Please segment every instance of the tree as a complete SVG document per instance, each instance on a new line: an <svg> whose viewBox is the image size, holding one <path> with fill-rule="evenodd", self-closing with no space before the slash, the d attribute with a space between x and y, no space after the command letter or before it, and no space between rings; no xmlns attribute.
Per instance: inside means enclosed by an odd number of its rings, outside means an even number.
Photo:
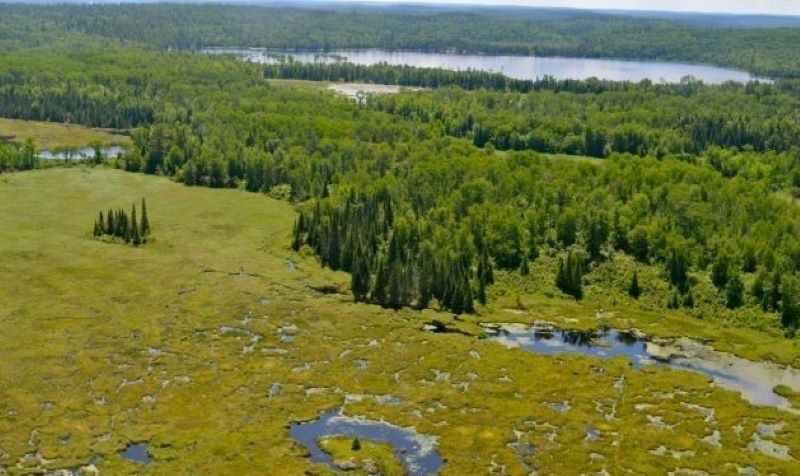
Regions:
<svg viewBox="0 0 800 476"><path fill-rule="evenodd" d="M677 287L680 292L685 292L688 288L688 271L690 258L688 252L684 246L680 245L672 245L667 264L667 269L669 273L670 282Z"/></svg>
<svg viewBox="0 0 800 476"><path fill-rule="evenodd" d="M575 253L570 250L565 261L563 258L559 260L559 267L556 278L556 286L565 293L572 296L578 300L582 299L582 267L581 258Z"/></svg>
<svg viewBox="0 0 800 476"><path fill-rule="evenodd" d="M780 289L781 299L781 323L784 328L795 330L800 326L800 300L798 294L800 287L796 277L792 276L786 276L782 281Z"/></svg>
<svg viewBox="0 0 800 476"><path fill-rule="evenodd" d="M723 289L729 281L729 273L730 261L727 255L719 255L712 265L711 272L711 279L713 284L719 289Z"/></svg>
<svg viewBox="0 0 800 476"><path fill-rule="evenodd" d="M139 230L139 226L137 222L137 217L135 203L132 208L131 221L130 240L134 246L139 246L141 243Z"/></svg>
<svg viewBox="0 0 800 476"><path fill-rule="evenodd" d="M743 297L744 285L741 279L738 275L729 278L726 287L726 304L728 308L733 309L741 307L743 303Z"/></svg>
<svg viewBox="0 0 800 476"><path fill-rule="evenodd" d="M147 211L146 203L144 198L142 198L141 203L141 215L142 213L140 231L142 239L142 242L146 241L146 237L150 234L150 226Z"/></svg>
<svg viewBox="0 0 800 476"><path fill-rule="evenodd" d="M361 445L360 441L358 437L355 437L352 442L351 446L351 450L355 451L359 451L361 449Z"/></svg>
<svg viewBox="0 0 800 476"><path fill-rule="evenodd" d="M628 290L629 295L635 299L639 298L641 294L641 290L638 279L638 274L635 270L630 284Z"/></svg>
<svg viewBox="0 0 800 476"><path fill-rule="evenodd" d="M646 263L649 253L648 233L643 227L636 227L630 234L629 246L631 254L640 262Z"/></svg>

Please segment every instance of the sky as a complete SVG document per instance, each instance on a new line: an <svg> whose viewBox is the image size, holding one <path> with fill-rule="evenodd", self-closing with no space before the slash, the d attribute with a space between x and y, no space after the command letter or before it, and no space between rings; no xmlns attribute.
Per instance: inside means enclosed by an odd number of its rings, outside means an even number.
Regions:
<svg viewBox="0 0 800 476"><path fill-rule="evenodd" d="M800 0L605 0L601 1L591 0L484 0L480 1L460 0L372 0L384 3L450 3L484 5L517 5L603 9L646 10L696 12L707 12L741 14L800 15Z"/></svg>

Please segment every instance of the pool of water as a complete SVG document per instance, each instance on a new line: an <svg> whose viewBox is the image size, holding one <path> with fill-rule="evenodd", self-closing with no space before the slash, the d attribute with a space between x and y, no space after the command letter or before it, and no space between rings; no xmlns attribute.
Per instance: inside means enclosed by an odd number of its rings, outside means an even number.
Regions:
<svg viewBox="0 0 800 476"><path fill-rule="evenodd" d="M399 427L383 421L376 421L342 415L341 410L322 413L318 419L309 422L293 423L290 428L290 435L293 440L303 445L308 449L311 461L332 465L333 461L331 456L320 448L318 439L331 436L357 437L362 440L388 443L394 448L397 458L403 465L409 476L421 476L437 472L444 463L436 448L435 437L419 434L412 428Z"/></svg>
<svg viewBox="0 0 800 476"><path fill-rule="evenodd" d="M69 151L60 151L56 152L46 149L41 151L38 155L39 159L50 160L81 160L94 158L95 152L93 148L88 147ZM101 149L102 155L107 158L115 158L126 152L126 148L119 146L109 146Z"/></svg>
<svg viewBox="0 0 800 476"><path fill-rule="evenodd" d="M686 338L670 340L648 341L641 333L611 329L602 329L590 332L558 329L541 325L505 324L486 324L484 328L487 338L498 342L510 348L518 348L542 354L556 354L565 353L580 354L599 358L626 357L635 369L647 365L664 365L677 369L695 372L711 377L716 385L740 392L743 397L755 405L773 406L786 409L791 407L785 398L774 393L773 388L778 385L785 385L800 391L800 371L791 367L781 366L771 362L755 362L716 350L699 342Z"/></svg>
<svg viewBox="0 0 800 476"><path fill-rule="evenodd" d="M149 443L132 443L125 448L120 454L120 457L127 460L142 464L149 464L151 460L148 455Z"/></svg>
<svg viewBox="0 0 800 476"><path fill-rule="evenodd" d="M762 78L757 78L744 71L708 65L672 62L565 57L548 57L501 55L469 55L449 53L433 53L402 51L390 51L378 49L354 50L338 50L324 53L310 51L290 52L270 50L262 48L208 48L203 51L210 53L230 53L242 56L245 60L256 63L271 63L291 57L296 61L325 63L348 62L363 65L372 65L382 63L454 70L472 70L501 73L514 79L531 80L550 76L556 79L587 79L593 77L606 80L638 82L645 79L655 82L677 83L688 75L709 84L720 84L728 81L745 82L758 79L768 81Z"/></svg>

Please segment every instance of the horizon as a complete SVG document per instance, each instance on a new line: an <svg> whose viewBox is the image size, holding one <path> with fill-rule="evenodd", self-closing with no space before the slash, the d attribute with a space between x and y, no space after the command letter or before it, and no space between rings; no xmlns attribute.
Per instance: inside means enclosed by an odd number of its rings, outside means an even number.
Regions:
<svg viewBox="0 0 800 476"><path fill-rule="evenodd" d="M408 5L431 6L441 5L477 8L484 7L517 7L571 9L576 10L633 12L740 15L791 16L800 16L800 2L792 0L777 0L770 2L761 2L750 0L715 0L699 2L688 0L677 0L669 2L662 0L608 0L601 5L589 0L524 0L520 1L510 0L486 0L475 4L462 0L431 0L425 1L409 0L360 0L356 2L349 0L329 0L316 3L357 3L390 5ZM279 3L305 3L299 2L285 1Z"/></svg>

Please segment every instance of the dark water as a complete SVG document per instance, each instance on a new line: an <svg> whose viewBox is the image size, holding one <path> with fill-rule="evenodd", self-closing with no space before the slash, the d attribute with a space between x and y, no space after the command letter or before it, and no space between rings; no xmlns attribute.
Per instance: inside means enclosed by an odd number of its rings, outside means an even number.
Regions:
<svg viewBox="0 0 800 476"><path fill-rule="evenodd" d="M77 160L90 159L94 158L95 153L93 148L87 148L89 147L75 150L54 152L49 150L43 150L38 155L39 158L47 160L68 160L66 159ZM127 151L125 148L118 146L110 146L112 147L101 148L101 152L104 157L111 158L115 158Z"/></svg>
<svg viewBox="0 0 800 476"><path fill-rule="evenodd" d="M632 333L610 329L603 330L593 333L579 331L561 330L531 329L521 332L500 329L495 332L488 331L489 338L500 340L509 347L518 347L531 351L544 354L575 353L601 358L609 358L619 356L628 357L634 367L638 368L650 362L651 358L646 350L647 344L644 340L636 338Z"/></svg>
<svg viewBox="0 0 800 476"><path fill-rule="evenodd" d="M367 420L345 416L338 411L323 412L318 419L310 422L293 423L290 428L290 435L292 439L305 446L309 450L311 462L332 464L332 457L320 448L317 442L320 437L335 436L358 437L362 440L388 443L392 445L398 458L410 476L419 476L435 473L440 469L444 462L436 450L435 441L432 437L418 434L411 429L398 427L385 422Z"/></svg>
<svg viewBox="0 0 800 476"><path fill-rule="evenodd" d="M148 455L149 443L134 443L127 446L126 449L120 452L120 456L124 459L136 462L142 464L147 464L151 462L151 460Z"/></svg>
<svg viewBox="0 0 800 476"><path fill-rule="evenodd" d="M696 372L712 378L715 383L723 387L740 392L742 396L753 404L789 408L789 401L773 392L775 385L785 385L800 391L800 371L791 367L785 367L769 362L755 362L714 350L696 341L688 339L678 339L673 342L660 344L648 341L632 332L609 329L603 329L589 332L583 331L561 330L515 324L513 325L485 326L486 336L506 346L543 354L575 353L600 358L609 358L619 356L627 357L635 369L647 365L662 365L681 370Z"/></svg>
<svg viewBox="0 0 800 476"><path fill-rule="evenodd" d="M342 61L363 65L372 65L382 63L454 70L474 70L500 73L516 79L531 80L548 76L558 79L587 79L593 77L606 80L638 82L645 79L655 82L677 83L687 76L691 76L708 84L720 84L728 81L745 82L758 79L743 71L707 65L670 62L562 57L545 57L502 55L467 55L447 53L434 53L391 51L377 49L357 50L342 50L325 53L313 52L278 52L254 48L211 48L204 51L211 53L231 53L243 56L246 60L257 63L272 63L278 58L291 56L295 61L329 63Z"/></svg>

